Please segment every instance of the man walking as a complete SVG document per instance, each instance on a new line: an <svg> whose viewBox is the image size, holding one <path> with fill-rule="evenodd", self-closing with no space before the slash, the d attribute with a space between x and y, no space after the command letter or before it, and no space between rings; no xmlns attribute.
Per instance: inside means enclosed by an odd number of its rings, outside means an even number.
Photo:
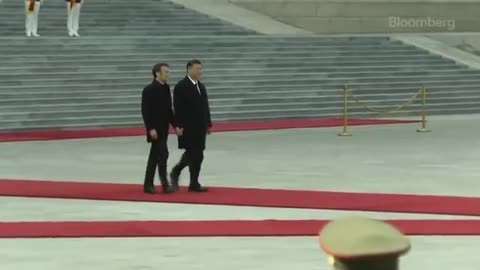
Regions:
<svg viewBox="0 0 480 270"><path fill-rule="evenodd" d="M189 167L190 177L189 192L206 192L207 188L202 186L199 181L199 176L204 156L203 153L206 146L206 135L210 133L210 129L212 125L207 93L205 86L199 81L202 73L202 63L198 60L192 60L187 63L187 76L176 84L174 91L174 109L176 118L178 139L178 147L185 150L180 160L170 174L172 185L175 190L178 190L181 171L187 166Z"/></svg>
<svg viewBox="0 0 480 270"><path fill-rule="evenodd" d="M67 6L67 25L68 35L71 37L78 37L80 36L78 32L79 30L79 24L80 12L83 0L66 0Z"/></svg>
<svg viewBox="0 0 480 270"><path fill-rule="evenodd" d="M169 154L167 142L169 131L169 125L175 126L170 87L167 83L170 73L168 64L164 63L159 63L154 66L152 70L153 80L150 84L145 87L142 94L142 114L147 134L147 142L151 143L150 151L147 164L144 182L144 193L156 194L157 192L154 186L154 179L156 167L158 166L158 171L162 187L163 193L170 193L175 190L169 185L167 177L167 162Z"/></svg>
<svg viewBox="0 0 480 270"><path fill-rule="evenodd" d="M38 20L39 12L42 1L43 0L26 0L25 3L26 20L25 22L26 32L26 36L29 37L33 36L35 37L39 37L38 30Z"/></svg>

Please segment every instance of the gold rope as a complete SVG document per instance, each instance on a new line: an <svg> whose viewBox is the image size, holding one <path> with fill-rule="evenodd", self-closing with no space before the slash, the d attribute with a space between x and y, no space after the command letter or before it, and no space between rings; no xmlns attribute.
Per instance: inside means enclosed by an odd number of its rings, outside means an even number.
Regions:
<svg viewBox="0 0 480 270"><path fill-rule="evenodd" d="M355 102L356 103L363 107L368 111L380 114L389 114L401 110L406 107L412 104L419 96L423 91L422 92L423 88L417 91L417 92L414 96L409 99L404 103L392 109L388 110L383 110L372 108L368 105L368 103L360 101L359 99L352 95L350 90L347 90L347 95L351 97Z"/></svg>

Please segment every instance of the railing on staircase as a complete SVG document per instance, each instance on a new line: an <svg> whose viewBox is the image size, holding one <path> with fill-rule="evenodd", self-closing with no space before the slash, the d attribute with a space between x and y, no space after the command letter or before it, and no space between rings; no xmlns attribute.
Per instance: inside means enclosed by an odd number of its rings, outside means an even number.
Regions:
<svg viewBox="0 0 480 270"><path fill-rule="evenodd" d="M383 110L370 107L367 102L363 102L353 95L347 84L346 83L343 87L343 131L337 135L347 137L352 135L349 131L349 125L348 121L349 117L349 103L351 99L354 103L359 105L368 111L375 114L381 115L385 115L394 113L399 111L411 105L417 100L421 97L421 128L417 129L417 132L422 133L426 133L432 131L427 128L427 89L422 85L418 91L410 98L407 101L396 107L388 110Z"/></svg>

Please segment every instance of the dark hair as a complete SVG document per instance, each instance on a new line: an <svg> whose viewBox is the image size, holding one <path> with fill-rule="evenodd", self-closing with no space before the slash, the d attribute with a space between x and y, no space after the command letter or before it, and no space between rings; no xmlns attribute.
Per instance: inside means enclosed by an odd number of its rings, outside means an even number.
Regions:
<svg viewBox="0 0 480 270"><path fill-rule="evenodd" d="M196 64L202 65L202 64L199 60L195 59L191 60L187 63L186 67L188 72L188 70L189 68Z"/></svg>
<svg viewBox="0 0 480 270"><path fill-rule="evenodd" d="M162 67L168 67L170 66L166 63L159 63L155 65L154 66L152 69L152 73L154 80L156 77L156 73L161 71Z"/></svg>

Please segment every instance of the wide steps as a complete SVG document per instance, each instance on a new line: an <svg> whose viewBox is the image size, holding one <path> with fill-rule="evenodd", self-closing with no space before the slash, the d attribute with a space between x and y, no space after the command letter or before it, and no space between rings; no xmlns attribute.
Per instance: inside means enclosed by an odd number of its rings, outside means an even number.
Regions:
<svg viewBox="0 0 480 270"><path fill-rule="evenodd" d="M246 85L239 87L234 87L235 90L250 92L257 91L265 91L265 89L281 89L286 87L293 91L298 88L322 91L326 91L330 89L341 89L345 83L349 83L350 89L358 89L381 92L392 92L399 88L412 89L417 89L422 85L432 89L443 88L452 89L452 90L463 87L470 87L474 88L480 85L480 79L469 79L453 81L438 81L434 79L426 80L420 78L415 80L393 82L384 82L372 84L371 82L361 82L351 83L347 80L341 83L335 82L323 83L321 84L310 81L301 80L297 81L290 81L286 80L276 85L272 82L271 84L255 85ZM122 92L134 92L139 93L145 84L144 81L142 84L129 82L117 82L110 85L100 84L92 84L82 83L75 85L69 85L68 91L65 90L65 85L61 84L57 85L46 85L41 87L37 86L0 86L0 93L7 93L10 91L24 91L28 93L33 88L44 92L53 89L74 95L76 91L85 91L85 93L92 92L115 94L115 90ZM231 85L224 84L219 86L208 86L210 95L215 92L225 94L232 89ZM51 92L53 96L57 92Z"/></svg>
<svg viewBox="0 0 480 270"><path fill-rule="evenodd" d="M300 58L296 57L285 59L280 59L262 60L254 61L258 58L245 56L239 63L232 63L233 59L219 58L210 58L204 61L205 68L218 65L231 67L234 66L242 67L251 66L261 66L270 67L286 65L290 66L298 62L298 66L305 65L313 61L320 66L327 66L341 68L357 67L366 68L373 65L378 66L390 66L396 63L399 65L437 65L451 64L452 62L448 60L439 58L433 58L427 55L423 57L408 58L402 57L389 57L388 60L384 58L360 57L350 57L346 59L335 57L329 57L319 58L315 57L309 58ZM100 66L111 65L113 70L131 69L136 67L140 70L145 63L152 63L152 59L133 59L91 60L79 60L75 63L83 67L88 65L95 69ZM57 67L60 72L65 67L72 67L72 63L67 60L58 60L38 59L34 61L29 61L25 66L26 69L30 68ZM170 63L171 67L184 68L186 59L182 62L176 62L171 65L172 61L180 61L177 59L165 59L156 60ZM14 60L9 62L8 69L21 69L22 65L27 60ZM151 70L152 64L144 70Z"/></svg>
<svg viewBox="0 0 480 270"><path fill-rule="evenodd" d="M423 76L427 77L440 76L444 77L461 76L469 76L476 77L480 75L478 71L472 70L456 69L415 71L414 68L403 70L373 71L362 70L364 71L344 71L332 72L312 70L276 71L265 72L245 71L241 72L236 70L226 71L226 70L215 73L209 73L204 75L204 81L208 82L220 80L222 78L235 78L235 80L240 80L249 78L252 80L262 79L266 80L269 79L273 80L277 77L292 76L300 78L331 79L354 80L366 78L377 79L390 78L394 76L405 77ZM46 81L54 83L60 81L66 81L66 79L88 81L107 81L123 79L141 80L148 81L152 76L145 76L144 72L92 72L64 73L60 72L57 74L46 73L34 74L25 74L22 79L18 78L18 74L0 75L0 80L7 85L12 82L20 81L24 80L33 83L42 83ZM183 77L182 71L172 73L172 76L179 78Z"/></svg>
<svg viewBox="0 0 480 270"><path fill-rule="evenodd" d="M34 130L66 128L71 128L112 127L124 127L141 126L141 119L136 115L115 116L105 117L69 117L41 120L30 120L18 121L14 120L4 121L0 120L0 125L3 130ZM288 119L303 118L334 117L341 117L341 112L336 112L338 108L330 108L326 107L313 109L309 108L299 108L292 110L273 110L266 112L225 113L214 116L216 121L248 121L253 119L260 120ZM448 103L441 107L429 109L429 114L441 115L450 114L461 114L480 113L480 108L477 103L466 103L456 108L452 108ZM409 116L419 116L419 106L415 105L400 112L391 115L396 117ZM362 109L352 108L350 112L351 117L361 118L366 117L370 118L376 116Z"/></svg>
<svg viewBox="0 0 480 270"><path fill-rule="evenodd" d="M376 77L366 78L354 81L350 78L328 80L315 78L307 80L300 78L278 78L274 81L265 79L256 81L255 82L239 80L235 78L230 78L224 81L212 81L208 83L208 89L224 89L261 88L276 88L288 85L296 86L297 85L311 85L320 88L328 88L341 86L346 83L357 86L365 86L368 88L373 88L378 85L386 88L393 86L418 86L423 84L432 87L438 87L446 84L467 85L478 84L480 80L476 75L467 75L463 77L453 76L454 77L437 76L433 76L426 78L419 76L413 76L407 80L392 81L392 77L387 77L378 81ZM118 88L142 89L151 79L150 77L148 81L143 80L129 81L114 81L109 84L104 84L100 81L92 82L88 82L82 81L74 83L70 80L61 81L56 84L48 84L44 85L32 84L26 81L20 82L15 82L15 85L0 85L0 91L6 91L20 89L31 90L33 86L36 89L65 89L65 81L71 83L67 86L74 88L109 89L113 87Z"/></svg>
<svg viewBox="0 0 480 270"><path fill-rule="evenodd" d="M206 46L202 47L189 45L179 46L176 48L163 45L131 45L123 44L121 45L115 45L101 48L97 45L85 45L68 48L68 46L18 46L0 47L0 52L9 53L19 53L25 55L51 55L59 50L63 50L67 49L70 54L80 55L87 54L99 55L106 54L113 55L134 49L141 55L147 53L159 53L159 48L163 54L183 54L191 52L193 50L198 54L215 52L228 53L252 52L253 49L256 53L269 53L273 52L282 53L317 51L321 50L323 54L332 53L347 53L370 54L381 52L396 52L400 53L419 52L414 46L404 47L400 45L390 46L360 46L356 47L346 46L322 46L304 45L300 44L296 46L272 46L270 47L265 45L235 46L221 48L212 46L210 47Z"/></svg>
<svg viewBox="0 0 480 270"><path fill-rule="evenodd" d="M407 71L421 69L425 71L448 70L464 70L464 67L447 63L441 63L435 64L425 63L416 65L412 64L384 65L386 66L377 65L353 66L348 65L344 66L323 67L316 64L299 64L294 67L280 67L270 68L271 71L294 72L352 72L369 70L369 72L386 71ZM54 67L46 65L38 67L31 66L15 67L8 67L0 68L0 75L17 75L22 74L27 70L36 70L35 75L42 74L49 75L53 73L61 75L69 74L88 73L127 73L141 73L143 74L152 68L151 65L118 67L114 65L100 66L64 66L59 72L59 67ZM252 67L252 64L235 64L233 69L231 63L220 64L215 64L215 68L208 68L207 73L213 73L222 72L228 69L232 69L232 71L241 73L244 72L251 72L255 71L262 72L268 65L257 65ZM184 63L177 63L174 65L169 65L174 69L182 67Z"/></svg>
<svg viewBox="0 0 480 270"><path fill-rule="evenodd" d="M11 100L7 105L3 100L1 104L0 113L5 117L17 115L33 115L46 114L69 113L73 112L85 115L90 114L94 115L99 112L116 110L120 108L128 111L133 110L140 111L139 96L126 97L97 99L68 99L58 100L54 103L42 103L41 100L31 100L30 104L27 100ZM219 113L231 111L248 111L273 108L278 108L311 107L337 106L340 109L343 105L343 95L339 90L337 93L325 94L320 93L290 98L274 97L252 97L212 98L210 105L214 115ZM366 103L372 106L395 106L404 103L412 98L416 93L410 93L406 92L401 94L361 94L355 93L355 98L358 98L362 103ZM476 102L480 101L480 95L472 91L458 93L458 96L452 97L450 92L445 92L435 93L429 96L428 101L429 109L448 102L461 103ZM416 101L419 104L422 96L418 95ZM352 99L350 104L356 104Z"/></svg>
<svg viewBox="0 0 480 270"><path fill-rule="evenodd" d="M108 2L97 0L88 0L82 6L80 26L82 35L96 36L101 37L112 34L124 36L137 35L163 35L174 36L180 33L187 35L238 35L255 34L254 32L222 21L172 3L168 1L137 0L133 1L119 0ZM67 4L63 1L44 1L40 9L39 24L39 33L44 36L66 36L66 30ZM3 1L13 3L1 3L0 8L0 36L22 36L24 33L25 1Z"/></svg>
<svg viewBox="0 0 480 270"><path fill-rule="evenodd" d="M27 38L20 36L23 30L23 3L7 4L11 12L0 11L0 47L0 131L33 129L141 126L140 101L143 87L152 80L151 69L156 62L168 62L171 67L171 87L173 91L176 82L185 76L185 65L188 60L198 57L204 64L203 82L207 85L213 121L267 120L280 118L341 117L343 106L343 87L347 84L354 96L376 109L388 110L406 102L424 86L428 89L428 110L430 114L463 113L480 112L480 72L410 45L379 36L350 37L324 36L283 37L254 35L248 31L164 1L139 0L133 5L132 1L118 0L115 13L101 0L91 0L83 7L81 38L65 38L65 4L48 1L42 8L40 38ZM362 106L350 100L350 113L352 117L373 117ZM401 116L419 116L421 102L418 98L415 103L394 115Z"/></svg>
<svg viewBox="0 0 480 270"><path fill-rule="evenodd" d="M20 92L0 93L0 106L11 106L26 105L45 104L54 106L61 104L74 102L78 103L95 102L122 101L128 101L134 104L138 104L141 94L139 90L125 89L120 90L114 89L101 91L95 90L78 90L74 92L69 89L68 92L60 90L57 92ZM211 102L216 102L228 104L231 102L237 102L241 100L245 102L255 102L265 100L287 99L290 100L307 97L329 98L336 99L343 96L343 91L341 86L329 88L321 87L317 87L314 85L294 85L275 88L267 87L262 88L256 87L252 88L230 89L222 88L209 90L209 95ZM409 86L387 85L377 85L373 86L365 85L349 85L351 93L362 98L382 99L386 99L397 96L414 95L421 87L413 84ZM444 98L450 96L453 100L458 96L468 96L478 94L478 83L469 85L442 84L433 87L434 91L428 91L429 100L440 97ZM290 96L291 92L295 92L295 96ZM452 93L455 88L454 96Z"/></svg>
<svg viewBox="0 0 480 270"><path fill-rule="evenodd" d="M141 126L141 119L138 115L138 110L126 110L126 114L118 114L119 111L115 111L107 116L72 116L66 117L60 114L56 119L49 115L47 119L33 119L28 116L20 123L17 119L11 120L0 120L0 124L5 130L10 129L22 130L22 127L28 125L29 129L64 128L106 127L125 126ZM234 111L214 114L216 121L227 121L250 120L255 119L260 120L295 118L318 117L319 115L323 117L341 117L340 107L333 106L331 107L321 107L315 108L303 107L288 109L284 108L243 112ZM446 103L434 108L429 108L429 114L436 114L474 113L479 113L480 109L477 102L466 102L459 104L463 107L460 109L453 109ZM404 116L420 116L420 105L415 104L400 112L392 115L399 117ZM349 114L353 117L371 117L375 115L367 112L362 108L358 108L352 107ZM387 110L393 107L383 107L383 109ZM382 107L375 107L378 109L382 109Z"/></svg>
<svg viewBox="0 0 480 270"><path fill-rule="evenodd" d="M106 33L111 34L120 32L124 35L129 36L141 35L146 36L153 36L161 34L166 36L178 34L178 31L169 29L161 30L155 30L147 29L139 31L140 30L121 30L123 29L107 30L82 31L82 35L87 35L99 37L104 37ZM225 29L207 29L205 30L201 30L183 31L184 34L195 35L209 34L218 35L223 35L244 34L244 31ZM61 31L46 32L39 30L38 34L41 34L43 39L44 38L62 36L67 36L67 30ZM4 36L15 35L24 35L24 31L4 31L0 33L0 34Z"/></svg>

